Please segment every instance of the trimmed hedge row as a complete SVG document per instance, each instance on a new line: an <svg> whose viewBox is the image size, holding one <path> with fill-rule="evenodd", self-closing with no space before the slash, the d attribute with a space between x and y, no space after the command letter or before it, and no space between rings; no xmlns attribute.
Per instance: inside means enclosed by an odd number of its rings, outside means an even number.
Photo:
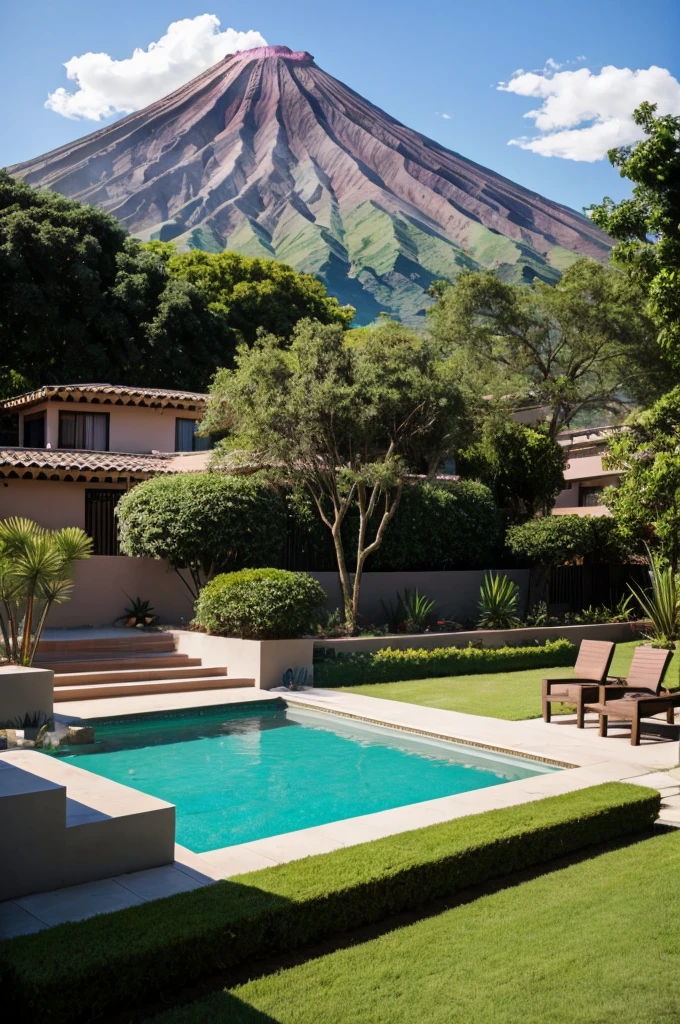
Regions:
<svg viewBox="0 0 680 1024"><path fill-rule="evenodd" d="M464 818L226 880L197 890L0 943L0 982L5 1010L27 1024L47 1020L56 1024L71 1024L148 1003L232 966L308 944L450 896L464 889L560 857L588 846L648 830L658 815L660 797L656 791L627 784L611 783L560 796Z"/></svg>
<svg viewBox="0 0 680 1024"><path fill-rule="evenodd" d="M574 665L576 649L567 639L559 638L537 646L489 648L468 646L464 648L404 649L385 648L375 652L340 653L331 658L322 656L314 665L314 685L318 687L335 687L418 679L569 666Z"/></svg>

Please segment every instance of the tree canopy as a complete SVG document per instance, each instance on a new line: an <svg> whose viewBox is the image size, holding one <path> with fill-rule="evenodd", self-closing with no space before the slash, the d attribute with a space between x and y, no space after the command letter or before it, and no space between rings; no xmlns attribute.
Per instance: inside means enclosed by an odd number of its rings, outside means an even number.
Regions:
<svg viewBox="0 0 680 1024"><path fill-rule="evenodd" d="M337 299L328 295L323 284L312 275L295 271L292 267L272 259L249 257L230 251L211 253L198 250L181 253L172 250L172 245L160 244L159 249L167 254L168 271L172 278L186 282L196 287L212 310L223 318L228 327L240 340L253 344L259 330L286 339L290 337L297 322L305 318L312 318L322 323L349 327L355 312L351 306L340 306Z"/></svg>
<svg viewBox="0 0 680 1024"><path fill-rule="evenodd" d="M618 405L622 393L637 395L646 389L658 363L652 324L641 310L644 304L640 286L619 271L582 258L573 264L554 287L537 280L531 286L506 284L490 273L464 273L445 291L429 312L430 332L445 350L479 368L499 397L514 402L529 401L549 408L548 430L552 438L586 408Z"/></svg>
<svg viewBox="0 0 680 1024"><path fill-rule="evenodd" d="M493 411L482 424L479 439L461 454L457 463L464 475L475 476L490 487L497 504L504 512L509 522L520 522L537 514L548 512L560 490L564 487L564 458L562 450L555 440L540 430L529 428Z"/></svg>
<svg viewBox="0 0 680 1024"><path fill-rule="evenodd" d="M680 566L680 451L678 443L680 436L680 387L675 387L650 408L632 417L625 431L612 439L606 465L610 468L623 470L620 487L605 491L605 499L617 522L619 530L632 549L642 552L646 542L676 569Z"/></svg>
<svg viewBox="0 0 680 1024"><path fill-rule="evenodd" d="M614 262L629 271L633 279L641 282L649 289L648 310L658 329L658 339L662 348L676 366L680 365L680 116L656 116L656 106L645 101L634 113L634 122L643 128L646 138L634 146L619 147L609 151L610 163L619 169L620 175L634 183L632 197L617 203L608 197L590 210L593 221L618 242L613 251Z"/></svg>
<svg viewBox="0 0 680 1024"><path fill-rule="evenodd" d="M240 347L234 370L221 369L214 380L204 428L230 430L222 454L228 465L243 461L269 465L292 487L307 491L333 539L348 624L353 629L357 617L360 582L366 559L379 547L397 508L408 471L434 471L444 458L458 447L465 433L465 404L451 367L441 360L438 345L394 323L383 324L372 330L360 346L347 345L342 327L305 320L296 326L290 350L282 350L275 335L260 336L252 348ZM354 579L350 580L341 527L350 510L358 518Z"/></svg>
<svg viewBox="0 0 680 1024"><path fill-rule="evenodd" d="M354 312L328 296L321 282L273 260L250 259L233 253L177 253L173 246L156 243L146 245L128 236L112 216L47 190L36 190L0 171L0 393L10 393L21 380L26 388L40 384L105 380L148 386L205 390L218 365L230 365L238 342L252 342L261 326L287 341L297 320L306 316L347 326Z"/></svg>

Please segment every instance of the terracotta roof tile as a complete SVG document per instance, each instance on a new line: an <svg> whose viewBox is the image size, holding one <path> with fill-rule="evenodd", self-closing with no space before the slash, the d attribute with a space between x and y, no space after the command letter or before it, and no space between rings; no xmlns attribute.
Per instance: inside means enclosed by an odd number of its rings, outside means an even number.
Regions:
<svg viewBox="0 0 680 1024"><path fill-rule="evenodd" d="M6 477L8 469L34 470L40 472L52 471L74 473L111 473L151 475L161 473L179 473L185 468L182 464L183 456L179 453L134 454L126 453L56 449L1 448L0 453L0 469ZM189 461L194 453L187 453ZM188 461L186 469L193 468Z"/></svg>
<svg viewBox="0 0 680 1024"><path fill-rule="evenodd" d="M207 400L208 394L177 390L139 388L102 383L90 384L49 385L21 395L6 399L0 403L0 409L8 410L23 407L50 400L68 402L88 401L90 399L101 404L141 404L153 406L171 405L181 403L202 406Z"/></svg>

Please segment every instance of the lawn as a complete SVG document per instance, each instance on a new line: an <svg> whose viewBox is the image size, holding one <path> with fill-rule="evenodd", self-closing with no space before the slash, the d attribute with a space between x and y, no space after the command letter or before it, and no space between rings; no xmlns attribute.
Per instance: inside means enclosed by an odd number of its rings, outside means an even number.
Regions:
<svg viewBox="0 0 680 1024"><path fill-rule="evenodd" d="M155 1024L333 1024L572 1024L669 1024L680 1019L680 977L678 973L680 896L674 883L680 869L680 833L654 837L497 892L361 944L329 954L162 1015Z"/></svg>
<svg viewBox="0 0 680 1024"><path fill-rule="evenodd" d="M449 710L510 720L520 720L541 717L541 681L543 677L554 678L570 674L570 670L555 668L500 673L488 675L472 675L354 686L341 689L349 692ZM626 675L637 642L617 644L611 671L611 675ZM672 688L677 685L680 668L680 652L677 652L667 672L666 684ZM553 705L553 714L558 713L558 707Z"/></svg>

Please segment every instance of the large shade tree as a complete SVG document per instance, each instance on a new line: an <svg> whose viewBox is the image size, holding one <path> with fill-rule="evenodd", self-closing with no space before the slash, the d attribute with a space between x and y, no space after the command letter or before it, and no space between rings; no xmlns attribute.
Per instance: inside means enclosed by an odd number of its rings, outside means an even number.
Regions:
<svg viewBox="0 0 680 1024"><path fill-rule="evenodd" d="M634 113L634 121L644 130L645 138L634 146L619 147L609 151L610 162L618 169L621 176L633 183L633 196L618 203L607 197L590 211L593 221L617 241L613 254L614 263L629 271L633 279L641 282L648 290L648 310L658 329L658 339L662 349L676 366L680 366L680 116L656 116L656 106L645 101Z"/></svg>
<svg viewBox="0 0 680 1024"><path fill-rule="evenodd" d="M234 370L221 370L215 378L204 428L230 430L220 457L230 466L245 462L268 466L291 487L306 491L332 537L348 626L353 630L358 618L360 585L367 558L379 548L398 507L406 477L411 470L433 473L445 458L457 449L465 435L465 403L450 365L441 361L438 345L395 324L384 324L370 332L358 346L348 345L342 327L307 320L298 325L289 350L282 350L275 335L261 336L252 348L240 348ZM349 513L358 519L351 575L342 528Z"/></svg>
<svg viewBox="0 0 680 1024"><path fill-rule="evenodd" d="M491 273L464 273L455 284L445 289L428 314L432 335L447 351L488 378L498 398L525 400L548 407L547 431L552 438L586 408L611 406L618 408L622 395L639 395L659 386L658 358L652 324L642 310L644 303L640 287L622 272L583 258L573 264L554 287L537 280L531 286L506 284Z"/></svg>

